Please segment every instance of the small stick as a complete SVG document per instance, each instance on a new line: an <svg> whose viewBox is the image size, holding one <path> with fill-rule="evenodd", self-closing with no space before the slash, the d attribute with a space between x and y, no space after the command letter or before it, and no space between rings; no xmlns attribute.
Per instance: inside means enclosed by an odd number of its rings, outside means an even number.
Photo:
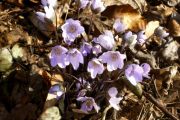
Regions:
<svg viewBox="0 0 180 120"><path fill-rule="evenodd" d="M150 94L146 92L143 91L143 95L151 102L155 105L163 112L169 117L173 120L178 120L178 118L176 117L171 113L162 105Z"/></svg>

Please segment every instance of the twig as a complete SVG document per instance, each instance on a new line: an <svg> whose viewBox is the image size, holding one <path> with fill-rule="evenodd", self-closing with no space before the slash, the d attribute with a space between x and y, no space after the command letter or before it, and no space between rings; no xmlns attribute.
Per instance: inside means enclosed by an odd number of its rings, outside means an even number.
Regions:
<svg viewBox="0 0 180 120"><path fill-rule="evenodd" d="M162 105L150 94L146 92L143 92L143 95L151 102L155 105L163 112L169 117L173 120L178 120L178 118L176 117L171 113Z"/></svg>
<svg viewBox="0 0 180 120"><path fill-rule="evenodd" d="M153 69L156 69L157 67L156 60L153 55L147 54L146 54L140 51L138 53L137 50L131 47L132 48L129 48L133 55L134 53L135 57L139 58L140 59L146 59L149 64L150 64Z"/></svg>
<svg viewBox="0 0 180 120"><path fill-rule="evenodd" d="M110 105L108 107L107 106L103 112L102 117L102 119L100 120L106 120L106 115L109 109L113 107Z"/></svg>

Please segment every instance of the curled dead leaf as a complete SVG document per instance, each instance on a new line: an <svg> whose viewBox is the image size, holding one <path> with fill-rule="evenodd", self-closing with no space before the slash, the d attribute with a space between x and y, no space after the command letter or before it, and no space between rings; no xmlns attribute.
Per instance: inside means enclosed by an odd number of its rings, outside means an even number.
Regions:
<svg viewBox="0 0 180 120"><path fill-rule="evenodd" d="M141 30L144 30L146 26L147 22L140 14L138 11L131 6L129 5L124 5L116 6L118 5L114 5L112 6L108 6L104 12L102 12L102 15L110 19L120 19L127 27L128 28L132 31L137 32Z"/></svg>
<svg viewBox="0 0 180 120"><path fill-rule="evenodd" d="M30 14L29 18L36 28L37 27L40 31L41 32L48 37L50 37L51 34L55 31L55 27L52 22L48 21L49 20L41 21L40 19L34 12Z"/></svg>
<svg viewBox="0 0 180 120"><path fill-rule="evenodd" d="M175 37L179 37L180 35L180 14L177 13L173 13L171 16L170 21L168 23L168 27L170 31L171 34Z"/></svg>

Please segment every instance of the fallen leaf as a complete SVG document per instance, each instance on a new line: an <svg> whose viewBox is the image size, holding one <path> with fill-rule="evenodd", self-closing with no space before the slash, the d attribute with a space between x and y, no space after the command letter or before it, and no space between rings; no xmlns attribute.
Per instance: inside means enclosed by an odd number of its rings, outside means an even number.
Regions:
<svg viewBox="0 0 180 120"><path fill-rule="evenodd" d="M168 93L168 91L170 87L173 83L174 78L175 78L178 71L176 70L178 70L178 66L177 65L173 65L175 66L171 66L166 68L159 69L155 69L151 70L151 74L153 74L155 79L156 79L156 87L158 91L161 95L167 95Z"/></svg>
<svg viewBox="0 0 180 120"><path fill-rule="evenodd" d="M174 41L173 41L169 43L165 45L165 46L161 51L162 57L166 60L170 60L171 61L180 59L179 58L179 53L178 55L180 47L180 46L178 42Z"/></svg>
<svg viewBox="0 0 180 120"><path fill-rule="evenodd" d="M55 27L52 22L47 21L49 20L42 22L44 21L41 21L37 15L36 16L36 12L35 14L34 12L30 14L29 18L36 28L38 28L40 31L41 32L48 37L50 37L51 34L55 31Z"/></svg>
<svg viewBox="0 0 180 120"><path fill-rule="evenodd" d="M173 13L171 16L171 17L168 23L168 27L170 31L171 34L175 37L179 37L180 35L180 14L176 13Z"/></svg>
<svg viewBox="0 0 180 120"><path fill-rule="evenodd" d="M23 61L27 60L27 51L25 47L20 46L20 44L15 44L12 48L11 50L12 54L12 55L15 59L19 60L19 59Z"/></svg>
<svg viewBox="0 0 180 120"><path fill-rule="evenodd" d="M102 0L104 1L104 5L106 6L119 5L123 5L127 4L131 5L134 9L140 9L138 10L143 11L145 8L146 10L147 4L145 0Z"/></svg>
<svg viewBox="0 0 180 120"><path fill-rule="evenodd" d="M58 107L52 106L54 107L47 108L42 114L39 119L40 120L61 120L61 117Z"/></svg>
<svg viewBox="0 0 180 120"><path fill-rule="evenodd" d="M13 59L11 54L9 50L6 48L1 48L0 51L0 71L2 72L3 70L3 72L7 70L11 67L13 63Z"/></svg>
<svg viewBox="0 0 180 120"><path fill-rule="evenodd" d="M147 23L145 31L145 34L147 37L148 38L153 35L156 28L159 27L159 21L151 21Z"/></svg>
<svg viewBox="0 0 180 120"><path fill-rule="evenodd" d="M147 21L142 17L138 11L131 6L129 5L124 5L116 6L118 5L114 5L112 6L108 6L105 11L102 12L102 16L104 16L110 19L119 19L123 22L122 23L126 25L128 29L130 29L132 31L137 32L141 30L144 30L146 27Z"/></svg>

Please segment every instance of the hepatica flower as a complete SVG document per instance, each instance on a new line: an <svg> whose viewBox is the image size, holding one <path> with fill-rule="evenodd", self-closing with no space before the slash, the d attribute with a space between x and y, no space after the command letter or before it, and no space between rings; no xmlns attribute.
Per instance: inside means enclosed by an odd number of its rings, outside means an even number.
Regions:
<svg viewBox="0 0 180 120"><path fill-rule="evenodd" d="M93 58L92 60L88 62L88 64L87 71L90 72L91 76L91 78L95 79L94 78L98 75L96 74L102 74L104 70L104 67L102 63L100 63L100 62L97 58Z"/></svg>
<svg viewBox="0 0 180 120"><path fill-rule="evenodd" d="M150 69L151 69L149 64L145 63L144 63L140 65L142 66L140 67L142 67L144 72L143 73L143 77L150 78L149 75Z"/></svg>
<svg viewBox="0 0 180 120"><path fill-rule="evenodd" d="M108 93L110 97L109 102L112 107L117 110L121 109L120 108L119 104L122 99L122 97L116 97L118 93L117 88L115 87L111 87L108 91Z"/></svg>
<svg viewBox="0 0 180 120"><path fill-rule="evenodd" d="M100 35L98 38L94 38L93 40L94 42L99 44L103 47L108 50L112 50L115 45L114 37L111 31L107 30L106 31L105 29L104 34Z"/></svg>
<svg viewBox="0 0 180 120"><path fill-rule="evenodd" d="M61 68L65 68L67 64L66 63L66 54L68 50L64 47L59 45L58 45L54 47L53 47L50 54L50 58L51 66L55 67L57 65Z"/></svg>
<svg viewBox="0 0 180 120"><path fill-rule="evenodd" d="M42 5L45 6L49 6L53 7L57 6L57 0L41 0Z"/></svg>
<svg viewBox="0 0 180 120"><path fill-rule="evenodd" d="M102 47L98 44L96 44L96 45L92 47L92 53L95 55L97 55L102 52Z"/></svg>
<svg viewBox="0 0 180 120"><path fill-rule="evenodd" d="M92 11L96 13L98 13L104 11L105 9L104 3L100 0L92 0L91 7Z"/></svg>
<svg viewBox="0 0 180 120"><path fill-rule="evenodd" d="M73 67L74 70L77 70L79 66L80 62L82 65L84 62L84 60L83 56L80 51L79 52L76 48L72 48L74 49L69 50L67 54L67 58L66 56L67 59L66 64L70 65L69 64L71 63Z"/></svg>
<svg viewBox="0 0 180 120"><path fill-rule="evenodd" d="M96 110L97 114L100 108L96 103L94 99L95 98L89 97L85 97L87 96L83 97L79 97L78 96L77 101L79 101L83 102L81 106L81 110L87 113L90 111L94 108Z"/></svg>
<svg viewBox="0 0 180 120"><path fill-rule="evenodd" d="M148 73L149 75L150 69L150 68L149 64L145 63L140 66L136 64L130 64L125 71L125 75L128 80L129 80L132 85L136 86L138 82L142 82L143 78L144 77L149 78Z"/></svg>
<svg viewBox="0 0 180 120"><path fill-rule="evenodd" d="M124 60L126 57L126 55L124 54L122 54L118 51L110 51L103 53L99 58L103 63L107 63L107 70L110 71L110 72L119 68L120 69L122 69L124 65Z"/></svg>
<svg viewBox="0 0 180 120"><path fill-rule="evenodd" d="M92 45L88 44L90 43L84 42L80 49L81 53L85 56L86 56L91 53Z"/></svg>
<svg viewBox="0 0 180 120"><path fill-rule="evenodd" d="M165 38L165 37L169 36L169 33L166 32L163 27L159 26L161 27L156 28L154 34L155 32L155 35L161 38Z"/></svg>
<svg viewBox="0 0 180 120"><path fill-rule="evenodd" d="M145 41L147 38L145 34L144 35L144 31L139 31L141 32L138 32L137 36L137 40L138 44L142 45Z"/></svg>
<svg viewBox="0 0 180 120"><path fill-rule="evenodd" d="M74 20L70 18L71 19L66 20L65 24L62 25L61 28L63 32L62 35L64 39L64 40L67 44L71 44L71 42L75 42L74 41L78 36L84 32L85 32L84 29L83 25L82 27L79 20Z"/></svg>
<svg viewBox="0 0 180 120"><path fill-rule="evenodd" d="M125 31L127 29L125 25L118 19L116 19L113 25L113 29L114 28L116 32L121 33Z"/></svg>
<svg viewBox="0 0 180 120"><path fill-rule="evenodd" d="M136 44L137 40L137 35L134 34L130 31L129 31L125 33L123 37L125 41L125 43L131 47L132 47Z"/></svg>

